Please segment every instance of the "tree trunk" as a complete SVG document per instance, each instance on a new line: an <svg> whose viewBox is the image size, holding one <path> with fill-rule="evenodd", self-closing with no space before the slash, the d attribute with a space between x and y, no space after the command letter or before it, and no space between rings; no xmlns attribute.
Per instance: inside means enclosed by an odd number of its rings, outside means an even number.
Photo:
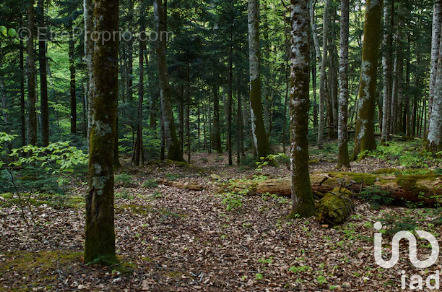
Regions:
<svg viewBox="0 0 442 292"><path fill-rule="evenodd" d="M389 138L391 133L392 119L391 113L392 97L392 30L393 28L391 24L393 19L392 10L392 5L394 5L394 0L385 0L384 10L383 45L382 63L383 67L383 105L382 132L382 136L381 138L384 142L390 139Z"/></svg>
<svg viewBox="0 0 442 292"><path fill-rule="evenodd" d="M37 101L36 88L35 56L34 47L35 29L34 20L35 22L34 7L34 0L30 0L27 8L28 20L28 29L30 33L27 42L28 63L27 66L28 68L27 72L28 86L28 116L29 122L28 133L29 143L32 145L37 145L37 118L36 105Z"/></svg>
<svg viewBox="0 0 442 292"><path fill-rule="evenodd" d="M227 113L227 141L228 157L229 165L233 165L233 161L232 132L232 128L233 94L233 33L231 29L230 34L229 59L228 63L229 68L228 79L228 90Z"/></svg>
<svg viewBox="0 0 442 292"><path fill-rule="evenodd" d="M441 177L435 174L425 175L403 175L397 176L389 174L346 173L344 172L331 172L329 173L315 173L311 174L312 188L313 192L321 196L339 187L346 188L355 194L368 193L372 196L376 195L389 197L401 203L408 202L422 203L427 206L437 206L437 196L442 195L442 189L439 187L442 182ZM285 196L290 196L291 192L291 178L281 178L262 181L252 185L244 183L232 191L240 191L241 188L250 190L250 194L275 194Z"/></svg>
<svg viewBox="0 0 442 292"><path fill-rule="evenodd" d="M87 66L88 90L88 102L87 106L88 110L87 114L88 120L88 134L87 132L88 141L89 143L89 134L91 129L92 123L92 105L94 98L95 86L92 71L93 73L93 61L94 47L94 43L91 38L91 35L94 30L93 9L93 0L84 0L84 15L85 37L84 41L85 45L85 61Z"/></svg>
<svg viewBox="0 0 442 292"><path fill-rule="evenodd" d="M126 98L128 103L132 102L133 96L133 79L134 81L133 72L133 38L130 38L127 42L127 78L126 83L127 81L126 90L127 96ZM128 30L132 33L134 14L134 0L128 0Z"/></svg>
<svg viewBox="0 0 442 292"><path fill-rule="evenodd" d="M308 138L307 140L308 130L309 96L309 82L310 78L309 69L309 59L310 55L309 46L309 14L307 4L308 0L291 0L291 52L290 56L291 76L290 106L291 156L292 183L291 190L293 208L292 213L307 217L313 216L315 209L309 174L309 169Z"/></svg>
<svg viewBox="0 0 442 292"><path fill-rule="evenodd" d="M442 19L441 14L441 5L440 0L434 0L433 12L432 35L431 58L431 65L429 91L430 91L428 116L431 117L432 108L434 97L436 93L436 84L438 68L439 48L440 44L441 30L441 23Z"/></svg>
<svg viewBox="0 0 442 292"><path fill-rule="evenodd" d="M427 141L428 143L427 149L435 153L442 150L442 70L439 68L442 68L442 36L440 40L438 61L438 65L437 76L435 86L435 91L431 115L429 123L429 128Z"/></svg>
<svg viewBox="0 0 442 292"><path fill-rule="evenodd" d="M116 128L118 89L118 39L112 39L108 41L96 41L93 59L93 78L95 87L94 98L92 105L92 120L90 136L89 167L89 192L86 198L86 233L84 259L86 263L97 261L107 265L116 263L115 250L114 207L114 152ZM118 32L119 0L95 0L94 19L96 31Z"/></svg>
<svg viewBox="0 0 442 292"><path fill-rule="evenodd" d="M46 38L45 31L48 29L45 29L45 21L44 0L38 0L38 21L40 28L44 33L40 33L38 42L39 52L39 62L40 84L41 112L42 132L42 145L46 147L49 143L49 116L48 101L47 78L47 73L46 46Z"/></svg>
<svg viewBox="0 0 442 292"><path fill-rule="evenodd" d="M359 153L369 150L374 150L376 146L374 131L374 126L375 104L376 86L377 68L379 45L380 45L382 0L367 0L366 7L366 12L364 28L364 39L362 53L362 61L359 94L359 108L358 119L356 124L355 141L355 145L353 157L355 159Z"/></svg>
<svg viewBox="0 0 442 292"><path fill-rule="evenodd" d="M19 54L20 72L20 108L21 134L21 138L22 146L26 146L26 125L25 110L26 106L25 101L25 78L24 57L24 46L22 38L20 38L20 50ZM22 17L21 20L22 22Z"/></svg>
<svg viewBox="0 0 442 292"><path fill-rule="evenodd" d="M140 167L144 165L144 157L143 134L143 113L144 91L144 52L146 45L145 40L144 42L145 36L146 25L145 20L145 15L144 15L146 7L143 1L140 6L140 12L139 19L140 29L139 52L139 73L138 96L137 126L136 138L134 148L134 154L132 160L132 164Z"/></svg>
<svg viewBox="0 0 442 292"><path fill-rule="evenodd" d="M69 59L70 81L70 107L71 129L71 134L77 134L77 111L76 88L76 77L75 58L74 54L75 47L74 32L71 24L69 27L70 32L69 47Z"/></svg>
<svg viewBox="0 0 442 292"><path fill-rule="evenodd" d="M213 104L213 114L214 112L213 119L213 147L220 155L222 152L220 124L219 103L219 85L214 85L213 88L213 97L214 95Z"/></svg>
<svg viewBox="0 0 442 292"><path fill-rule="evenodd" d="M166 140L167 154L168 159L176 161L183 161L183 153L176 133L176 129L172 107L169 86L168 73L166 59L166 37L165 35L167 31L167 9L166 11L167 0L163 4L163 0L154 0L154 10L156 26L156 30L159 38L157 45L158 63L161 105L164 127L164 132Z"/></svg>
<svg viewBox="0 0 442 292"><path fill-rule="evenodd" d="M347 125L348 115L348 100L349 96L348 87L348 72L349 68L348 57L349 22L349 0L341 0L341 12L340 45L340 54L339 77L339 85L340 89L339 104L338 134L339 149L338 160L338 168L344 167L349 168L350 166L348 151L348 129Z"/></svg>
<svg viewBox="0 0 442 292"><path fill-rule="evenodd" d="M270 150L269 144L264 122L261 94L260 53L259 28L259 5L258 0L248 0L248 21L249 43L249 55L250 77L250 97L251 113L252 137L256 152L259 157L265 157L269 154Z"/></svg>
<svg viewBox="0 0 442 292"><path fill-rule="evenodd" d="M325 111L325 103L328 98L326 86L326 74L327 52L328 30L329 22L328 18L329 12L330 0L326 0L324 9L323 24L323 49L321 62L320 75L320 90L319 113L319 120L318 131L317 144L320 149L323 145L323 139L325 123L325 119L324 115Z"/></svg>

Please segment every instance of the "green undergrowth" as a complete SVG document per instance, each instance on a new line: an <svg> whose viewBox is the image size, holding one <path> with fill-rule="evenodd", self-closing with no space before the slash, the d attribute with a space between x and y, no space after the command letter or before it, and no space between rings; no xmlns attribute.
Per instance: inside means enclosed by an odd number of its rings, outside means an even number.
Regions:
<svg viewBox="0 0 442 292"><path fill-rule="evenodd" d="M369 157L378 158L387 161L393 162L407 168L425 168L439 165L442 161L442 152L440 152L435 155L432 153L425 150L424 143L420 138L408 141L391 141L384 144L378 145L376 150L360 153L359 158Z"/></svg>
<svg viewBox="0 0 442 292"><path fill-rule="evenodd" d="M33 207L39 207L45 205L57 209L70 209L68 208L78 209L83 208L85 203L83 196L75 196L54 194L34 193L27 193L17 194L9 193L0 194L0 208L8 208L13 206L26 207L32 206Z"/></svg>

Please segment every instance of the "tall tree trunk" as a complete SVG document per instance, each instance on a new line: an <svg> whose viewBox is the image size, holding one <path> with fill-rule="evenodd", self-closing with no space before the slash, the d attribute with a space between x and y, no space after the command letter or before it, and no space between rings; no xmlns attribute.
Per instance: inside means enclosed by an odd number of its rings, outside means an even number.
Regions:
<svg viewBox="0 0 442 292"><path fill-rule="evenodd" d="M441 11L441 5L440 0L434 0L433 11L432 34L431 59L431 66L430 77L429 90L430 94L429 99L429 105L428 116L431 117L432 107L434 98L436 91L436 85L437 73L439 68L438 65L439 51L441 32L441 24L442 20Z"/></svg>
<svg viewBox="0 0 442 292"><path fill-rule="evenodd" d="M442 70L439 68L442 68L442 36L440 40L438 61L438 65L437 76L434 91L434 96L432 110L430 119L429 124L428 138L427 139L428 144L427 148L434 153L442 150Z"/></svg>
<svg viewBox="0 0 442 292"><path fill-rule="evenodd" d="M40 84L41 111L42 133L42 145L46 147L49 143L49 116L48 101L47 78L47 65L46 54L46 37L45 33L41 33L39 37L38 43L39 51L39 62ZM38 22L41 30L45 31L45 21L44 0L38 0Z"/></svg>
<svg viewBox="0 0 442 292"><path fill-rule="evenodd" d="M291 52L290 56L291 76L290 106L291 156L292 186L292 200L293 208L292 213L307 217L313 216L315 212L315 208L309 173L308 135L309 92L309 60L310 56L309 45L309 17L307 4L308 0L291 0Z"/></svg>
<svg viewBox="0 0 442 292"><path fill-rule="evenodd" d="M348 151L348 129L347 125L348 115L348 100L349 96L348 85L348 72L349 68L348 57L349 22L349 0L341 0L340 48L339 82L340 91L339 102L338 136L339 145L338 164L338 168L345 167L350 167Z"/></svg>
<svg viewBox="0 0 442 292"><path fill-rule="evenodd" d="M258 157L266 157L270 152L268 137L266 131L264 122L261 92L260 56L259 25L259 7L258 0L248 0L248 21L249 43L249 55L250 77L250 95L251 117L253 140Z"/></svg>
<svg viewBox="0 0 442 292"><path fill-rule="evenodd" d="M144 91L144 52L146 45L145 40L144 42L145 36L146 25L145 20L145 15L144 15L146 8L145 2L142 2L140 6L139 24L140 26L139 53L139 72L138 95L137 125L136 138L134 148L134 153L132 163L137 166L144 166L144 157L143 134L143 113Z"/></svg>
<svg viewBox="0 0 442 292"><path fill-rule="evenodd" d="M394 0L385 0L385 3L383 11L384 18L383 37L383 52L382 56L383 74L383 105L382 132L382 141L386 141L390 138L392 123L391 109L392 101L392 28L393 30L392 23L393 16L392 13L392 7L394 4Z"/></svg>
<svg viewBox="0 0 442 292"><path fill-rule="evenodd" d="M222 153L221 137L220 124L219 102L219 85L214 85L213 88L213 114L214 112L213 119L213 140L212 138L213 147L219 154Z"/></svg>
<svg viewBox="0 0 442 292"><path fill-rule="evenodd" d="M156 26L156 30L159 37L157 48L158 60L161 106L164 125L164 132L166 139L166 145L168 149L167 154L168 159L176 161L183 161L183 153L177 136L175 123L172 109L166 59L166 39L165 35L167 31L167 0L158 0L154 0L154 10Z"/></svg>
<svg viewBox="0 0 442 292"><path fill-rule="evenodd" d="M237 151L237 164L240 165L241 163L242 146L241 146L243 138L243 130L242 119L243 121L242 114L242 104L241 91L238 86L237 101ZM240 84L239 80L241 79L238 76L238 85Z"/></svg>
<svg viewBox="0 0 442 292"><path fill-rule="evenodd" d="M94 47L94 43L91 38L91 35L94 30L93 7L93 0L84 0L84 21L85 37L84 41L85 45L85 60L87 68L88 90L87 96L88 94L87 106L88 110L87 114L88 124L88 132L87 134L89 142L89 136L92 124L92 103L94 99L95 86L92 71L93 73L93 61Z"/></svg>
<svg viewBox="0 0 442 292"><path fill-rule="evenodd" d="M134 81L133 72L133 38L130 38L128 42L127 43L127 78L126 83L127 81L126 89L127 97L127 102L132 102L133 96L133 79ZM128 6L129 4L128 13L128 29L132 34L134 15L134 0L128 0Z"/></svg>
<svg viewBox="0 0 442 292"><path fill-rule="evenodd" d="M84 259L86 263L97 261L106 264L114 264L116 260L115 253L114 206L114 152L116 128L118 89L118 39L112 39L108 41L96 41L93 59L93 77L95 86L94 99L92 103L92 122L90 136L89 167L89 192L86 198L86 233ZM118 32L119 12L119 0L95 0L94 19L97 31Z"/></svg>
<svg viewBox="0 0 442 292"><path fill-rule="evenodd" d="M407 38L406 69L406 74L405 87L406 91L405 98L405 104L404 108L405 114L404 113L405 125L405 129L406 135L409 139L410 138L412 134L411 128L410 105L410 95L409 97L411 66L410 61L411 55L410 48L411 44L410 41L410 37L408 34Z"/></svg>
<svg viewBox="0 0 442 292"><path fill-rule="evenodd" d="M30 0L28 4L27 10L28 18L28 29L30 33L27 42L28 64L27 63L28 71L27 69L28 89L28 114L29 122L28 133L29 143L32 145L37 145L37 119L36 104L37 102L36 85L35 54L34 49L35 27L34 0Z"/></svg>
<svg viewBox="0 0 442 292"><path fill-rule="evenodd" d="M228 157L229 165L233 165L233 161L232 132L232 128L233 94L233 33L231 29L230 34L229 57L229 62L228 60L229 65L228 82L228 89L227 112L227 141Z"/></svg>
<svg viewBox="0 0 442 292"><path fill-rule="evenodd" d="M366 5L366 12L364 28L364 39L362 53L362 59L361 74L359 92L359 108L358 119L356 125L355 140L355 144L353 156L354 160L361 152L368 150L374 150L376 146L374 131L375 101L378 53L381 40L381 24L382 0L367 0Z"/></svg>
<svg viewBox="0 0 442 292"><path fill-rule="evenodd" d="M191 97L191 93L190 72L190 63L187 63L186 80L186 102L185 106L186 112L186 122L187 152L187 156L188 154L187 160L190 165L191 161L191 142L190 115Z"/></svg>
<svg viewBox="0 0 442 292"><path fill-rule="evenodd" d="M317 144L320 149L323 145L323 140L325 121L325 116L324 118L325 110L325 103L328 97L327 93L326 84L326 74L327 52L328 30L329 22L328 18L329 12L330 0L326 0L324 9L323 26L323 49L321 62L320 81L320 90L319 113L319 120L318 131Z"/></svg>
<svg viewBox="0 0 442 292"><path fill-rule="evenodd" d="M313 110L313 119L314 119L313 123L315 131L318 131L318 114L317 89L317 64L321 65L322 62L320 46L316 31L315 18L314 10L316 1L312 0L309 3L309 9L310 23L314 48L313 52L314 58L312 61L312 83L314 99Z"/></svg>
<svg viewBox="0 0 442 292"><path fill-rule="evenodd" d="M19 54L20 72L20 108L21 134L21 138L22 146L26 146L26 125L25 110L26 106L25 101L25 78L24 57L24 44L22 38L20 38L20 50Z"/></svg>
<svg viewBox="0 0 442 292"><path fill-rule="evenodd" d="M69 47L69 54L70 86L70 107L71 129L71 134L77 134L77 110L76 87L76 79L75 56L75 47L74 32L71 24L69 27L70 32Z"/></svg>

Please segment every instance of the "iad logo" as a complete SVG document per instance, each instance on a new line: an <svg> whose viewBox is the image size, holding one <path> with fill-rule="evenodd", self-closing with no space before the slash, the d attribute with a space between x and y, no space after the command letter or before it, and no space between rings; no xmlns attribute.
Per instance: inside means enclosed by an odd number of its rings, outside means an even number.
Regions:
<svg viewBox="0 0 442 292"><path fill-rule="evenodd" d="M399 244L402 239L406 239L409 244L409 257L410 261L416 268L423 269L427 268L433 265L438 261L439 251L439 245L435 237L431 234L427 232L419 230L416 230L417 235L421 238L426 240L430 243L432 250L430 257L426 260L422 261L417 258L417 241L415 236L411 232L405 231L401 231L395 234L392 240L392 255L389 261L382 258L382 233L376 232L374 238L374 255L376 263L380 266L386 269L391 268L397 264L399 259ZM440 287L440 272L436 271L435 275L429 275L425 282L424 280L421 275L412 275L408 278L410 279L408 287L412 290L423 290L425 283L427 288L431 290L438 290ZM403 270L401 273L401 289L407 289L407 276ZM379 222L375 222L374 227L378 232L382 229L382 224Z"/></svg>
<svg viewBox="0 0 442 292"><path fill-rule="evenodd" d="M374 255L376 263L380 266L386 269L391 268L397 264L399 259L399 245L401 240L404 239L408 240L409 244L409 258L412 264L417 268L423 269L429 267L433 265L437 262L439 254L439 245L436 239L432 234L425 231L416 230L417 235L421 238L427 240L431 244L432 248L431 256L427 260L421 261L417 258L417 244L415 236L411 232L407 231L401 231L395 234L392 240L392 255L391 259L387 261L382 258L382 233L375 233L374 238ZM382 230L382 225L379 221L374 224L374 228L378 231Z"/></svg>

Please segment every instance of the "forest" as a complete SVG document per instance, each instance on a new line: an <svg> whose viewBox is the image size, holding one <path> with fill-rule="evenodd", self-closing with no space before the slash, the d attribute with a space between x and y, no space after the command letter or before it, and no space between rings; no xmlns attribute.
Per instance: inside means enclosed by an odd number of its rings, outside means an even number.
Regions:
<svg viewBox="0 0 442 292"><path fill-rule="evenodd" d="M0 0L0 291L441 291L442 263L438 245L442 244L442 21L441 0L12 0Z"/></svg>

